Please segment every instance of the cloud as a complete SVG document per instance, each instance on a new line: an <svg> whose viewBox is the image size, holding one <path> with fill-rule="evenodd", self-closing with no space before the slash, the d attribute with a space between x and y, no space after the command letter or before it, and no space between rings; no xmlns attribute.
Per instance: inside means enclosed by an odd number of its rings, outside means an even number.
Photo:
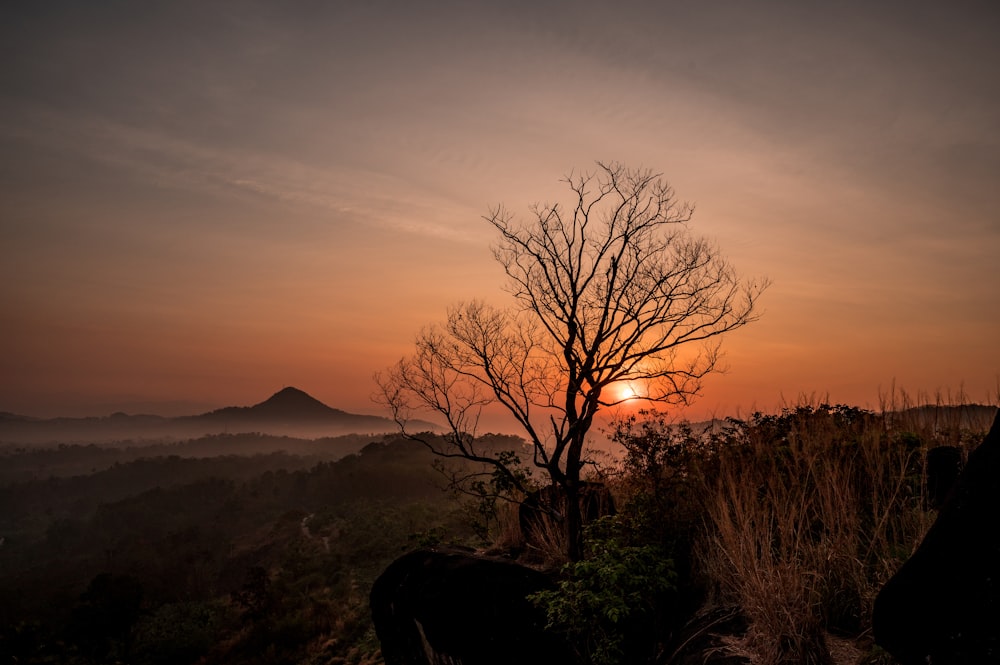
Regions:
<svg viewBox="0 0 1000 665"><path fill-rule="evenodd" d="M380 226L410 233L465 242L473 239L464 229L439 221L450 204L390 169L369 169L354 163L333 160L322 164L253 149L253 145L219 147L162 132L154 128L63 110L29 107L14 116L8 112L6 125L0 128L0 138L26 152L41 150L77 156L112 169L123 178L177 193L196 192L220 199L236 198L260 200L294 208L328 220L352 220L356 223ZM87 173L78 174L85 182Z"/></svg>

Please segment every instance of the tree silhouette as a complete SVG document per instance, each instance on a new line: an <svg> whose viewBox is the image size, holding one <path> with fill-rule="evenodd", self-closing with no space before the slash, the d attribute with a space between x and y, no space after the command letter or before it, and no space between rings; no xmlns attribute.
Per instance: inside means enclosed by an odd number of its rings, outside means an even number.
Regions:
<svg viewBox="0 0 1000 665"><path fill-rule="evenodd" d="M133 628L140 617L143 594L142 586L139 580L129 575L117 575L102 573L93 578L74 609L70 628L75 641L89 656L98 661L117 660L108 657L113 653L126 662L129 658L133 635Z"/></svg>
<svg viewBox="0 0 1000 665"><path fill-rule="evenodd" d="M567 494L565 528L570 559L582 556L581 523L578 498L588 433L599 410L631 398L668 406L686 403L699 392L702 378L719 368L719 337L756 319L758 299L767 281L742 281L713 243L692 234L687 226L694 209L676 201L673 190L659 173L599 162L596 172L565 178L574 198L569 205L551 204L532 206L530 219L523 223L501 205L484 217L501 236L492 253L506 273L514 307L502 310L478 301L452 306L444 323L426 328L417 336L415 353L376 377L382 397L404 432L413 413L429 411L445 419L449 434L438 439L409 433L445 457L462 457L487 464L502 482L523 489L524 477L510 460L479 447L474 435L484 406L502 405L521 426L532 449L533 463ZM618 381L638 388L626 394L610 389Z"/></svg>

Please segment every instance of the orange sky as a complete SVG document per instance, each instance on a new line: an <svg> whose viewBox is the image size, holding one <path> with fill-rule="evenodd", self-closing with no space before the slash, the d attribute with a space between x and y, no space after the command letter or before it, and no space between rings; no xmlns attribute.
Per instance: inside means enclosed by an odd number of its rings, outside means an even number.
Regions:
<svg viewBox="0 0 1000 665"><path fill-rule="evenodd" d="M502 273L488 253L492 237L481 215L501 201L514 211L566 196L560 177L605 159L661 170L682 198L697 205L693 229L715 239L742 274L770 276L763 320L726 339L728 374L709 381L692 417L776 407L803 394L871 407L893 382L914 394L964 390L975 401L996 401L1000 368L1000 76L1000 11L993 2L836 3L837 7L791 2L447 3L416 9L403 3L225 2L75 3L8 3L0 13L0 226L0 410L37 416L103 414L116 410L178 414L258 401L291 384L340 409L374 414L372 375L408 351L419 326L442 318L447 305L470 297L502 302Z"/></svg>

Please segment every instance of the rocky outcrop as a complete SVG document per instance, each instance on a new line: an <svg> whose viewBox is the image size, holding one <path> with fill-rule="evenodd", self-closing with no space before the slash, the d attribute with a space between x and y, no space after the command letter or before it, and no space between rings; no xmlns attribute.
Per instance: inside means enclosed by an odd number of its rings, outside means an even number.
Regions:
<svg viewBox="0 0 1000 665"><path fill-rule="evenodd" d="M903 665L932 663L977 664L1000 663L1000 505L1000 413L983 443L972 453L933 525L916 551L884 587L876 599L873 616L873 628L876 642L888 651Z"/></svg>
<svg viewBox="0 0 1000 665"><path fill-rule="evenodd" d="M544 630L545 616L525 598L531 593L552 587L552 582L545 574L504 559L490 558L457 551L417 550L394 561L374 583L370 597L373 620L386 665L505 665L512 663L543 665L572 664L574 660L564 640Z"/></svg>
<svg viewBox="0 0 1000 665"><path fill-rule="evenodd" d="M954 446L939 446L929 449L926 456L926 488L925 509L933 509L938 510L942 508L951 490L956 484L963 466L963 457L961 448Z"/></svg>
<svg viewBox="0 0 1000 665"><path fill-rule="evenodd" d="M566 512L566 492L560 485L550 485L529 494L519 507L519 524L526 546L530 548L543 548L550 537L548 533L553 529L562 530L562 518ZM602 516L615 514L615 507L612 495L606 486L600 483L583 482L579 489L579 500L582 523L586 525Z"/></svg>

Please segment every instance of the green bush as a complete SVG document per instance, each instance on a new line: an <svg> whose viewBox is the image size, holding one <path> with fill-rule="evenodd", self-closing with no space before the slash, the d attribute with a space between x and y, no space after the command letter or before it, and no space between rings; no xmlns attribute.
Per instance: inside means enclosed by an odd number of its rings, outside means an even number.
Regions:
<svg viewBox="0 0 1000 665"><path fill-rule="evenodd" d="M655 635L658 616L675 587L675 574L672 561L656 546L629 544L619 519L613 516L601 518L586 529L587 557L583 560L565 565L562 570L563 577L554 590L540 592L530 596L530 600L546 612L548 628L564 633L585 661L599 665L640 662L653 659L656 643Z"/></svg>

